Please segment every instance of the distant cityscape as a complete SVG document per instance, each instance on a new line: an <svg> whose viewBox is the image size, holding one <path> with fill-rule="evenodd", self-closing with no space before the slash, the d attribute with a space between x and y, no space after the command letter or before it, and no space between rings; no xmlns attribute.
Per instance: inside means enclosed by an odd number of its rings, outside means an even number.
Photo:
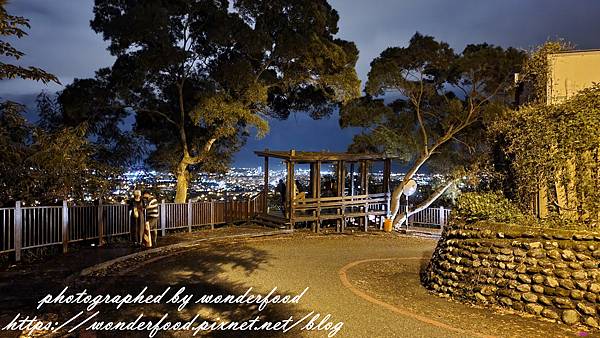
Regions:
<svg viewBox="0 0 600 338"><path fill-rule="evenodd" d="M234 199L245 199L255 195L264 189L264 169L260 166L253 168L231 168L226 174L196 174L190 183L188 189L188 195L192 201L204 201ZM129 197L134 189L148 190L158 192L163 198L170 199L175 195L176 185L176 177L171 173L137 168L128 171L118 178L119 182L111 197L115 201L121 201ZM310 169L295 169L295 177L300 186L299 190L307 190L309 186ZM269 190L274 192L279 180L285 180L286 171L282 169L269 170ZM381 187L383 179L383 171L375 170L369 173L369 179L370 191ZM441 175L431 174L418 174L413 178L421 186L430 185L433 180L441 179ZM335 172L322 168L321 172L322 182L335 179ZM405 174L404 172L391 173L391 185L394 186L401 181ZM355 189L361 189L359 181L359 173L355 171ZM349 187L348 181L345 186Z"/></svg>

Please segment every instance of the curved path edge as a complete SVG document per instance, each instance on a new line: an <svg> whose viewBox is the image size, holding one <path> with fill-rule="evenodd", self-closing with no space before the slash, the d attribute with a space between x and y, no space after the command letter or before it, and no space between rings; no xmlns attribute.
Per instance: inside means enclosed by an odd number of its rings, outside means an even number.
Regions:
<svg viewBox="0 0 600 338"><path fill-rule="evenodd" d="M246 233L230 235L210 237L173 244L141 251L130 254L113 259L88 267L71 276L74 277L84 277L106 268L114 264L145 255L158 253L162 251L166 251L190 248L204 242L216 241L225 239L240 238L249 238L273 236L293 233L293 230L278 230L276 231L269 231L257 233Z"/></svg>
<svg viewBox="0 0 600 338"><path fill-rule="evenodd" d="M357 296L373 304L377 305L402 316L417 320L421 322L432 326L462 334L466 334L477 337L484 338L496 338L496 336L487 335L455 327L428 317L420 315L405 308L395 305L390 304L375 298L352 285L347 275L348 270L358 265L371 262L378 261L403 260L422 260L425 258L419 257L399 257L395 258L368 259L360 260L349 263L342 267L338 272L342 284L353 293Z"/></svg>

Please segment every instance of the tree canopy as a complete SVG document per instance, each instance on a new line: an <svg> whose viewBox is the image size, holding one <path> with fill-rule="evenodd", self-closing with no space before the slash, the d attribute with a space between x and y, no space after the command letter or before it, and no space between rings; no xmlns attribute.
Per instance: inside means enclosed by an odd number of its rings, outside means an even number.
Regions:
<svg viewBox="0 0 600 338"><path fill-rule="evenodd" d="M95 80L106 84L111 94L102 107L135 112L136 116L135 130L156 146L149 159L153 165L171 169L178 179L176 201L185 201L190 173L196 170L214 170L228 165L232 154L252 131L263 136L268 130L267 117L287 118L291 112L303 110L317 118L330 114L338 104L358 95L359 82L354 69L358 53L353 43L336 39L338 15L325 0L296 1L284 0L274 1L240 0L235 1L191 0L164 1L160 0L132 1L96 0L91 27L109 42L109 51L118 58L110 69L101 70Z"/></svg>
<svg viewBox="0 0 600 338"><path fill-rule="evenodd" d="M484 43L467 46L459 55L446 43L437 41L432 37L416 33L406 47L392 47L385 50L371 64L364 96L345 105L341 112L340 123L342 127L363 127L363 133L357 136L352 147L365 150L382 150L403 158L410 167L401 184L393 191L392 206L396 224L404 220L406 215L398 214L399 198L403 187L424 164L435 166L449 175L447 183L434 192L417 210L429 204L443 193L451 184L454 178L463 176L466 170L486 153L486 143L482 141L482 123L488 117L498 114L502 107L512 101L512 88L513 74L518 71L525 57L524 53L513 48L506 49Z"/></svg>

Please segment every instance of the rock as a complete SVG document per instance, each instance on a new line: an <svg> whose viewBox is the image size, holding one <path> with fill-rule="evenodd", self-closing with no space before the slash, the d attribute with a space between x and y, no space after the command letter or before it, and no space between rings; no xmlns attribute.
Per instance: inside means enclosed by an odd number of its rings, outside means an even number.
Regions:
<svg viewBox="0 0 600 338"><path fill-rule="evenodd" d="M540 242L531 242L527 243L523 243L523 246L527 249L537 249L542 247L542 243Z"/></svg>
<svg viewBox="0 0 600 338"><path fill-rule="evenodd" d="M574 240L579 241L589 241L594 240L594 236L581 234L574 234L573 237Z"/></svg>
<svg viewBox="0 0 600 338"><path fill-rule="evenodd" d="M542 284L544 281L544 276L539 274L537 274L532 277L532 279L533 283L538 284Z"/></svg>
<svg viewBox="0 0 600 338"><path fill-rule="evenodd" d="M585 291L587 291L588 286L588 282L586 281L576 281L576 283L575 283L578 289Z"/></svg>
<svg viewBox="0 0 600 338"><path fill-rule="evenodd" d="M558 297L554 299L554 302L558 308L563 309L574 309L575 307L575 306L570 299Z"/></svg>
<svg viewBox="0 0 600 338"><path fill-rule="evenodd" d="M572 261L576 260L576 257L572 250L563 250L561 257L566 261Z"/></svg>
<svg viewBox="0 0 600 338"><path fill-rule="evenodd" d="M525 273L527 271L527 267L523 264L519 264L516 268L515 271L518 273Z"/></svg>
<svg viewBox="0 0 600 338"><path fill-rule="evenodd" d="M546 318L555 320L560 318L558 314L554 311L550 309L546 308L542 311L541 315Z"/></svg>
<svg viewBox="0 0 600 338"><path fill-rule="evenodd" d="M549 269L544 269L541 271L544 275L549 276L553 276L555 270L551 268L547 268Z"/></svg>
<svg viewBox="0 0 600 338"><path fill-rule="evenodd" d="M520 302L515 302L514 304L513 302L512 308L517 311L523 311L524 309L524 305Z"/></svg>
<svg viewBox="0 0 600 338"><path fill-rule="evenodd" d="M590 260L586 261L585 260L582 264L584 268L589 269L593 269L598 267L598 263L594 261Z"/></svg>
<svg viewBox="0 0 600 338"><path fill-rule="evenodd" d="M509 279L513 279L513 280L517 278L518 274L513 271L506 271L505 273L505 277Z"/></svg>
<svg viewBox="0 0 600 338"><path fill-rule="evenodd" d="M578 243L572 246L573 251L578 252L582 252L587 250L587 246L586 244Z"/></svg>
<svg viewBox="0 0 600 338"><path fill-rule="evenodd" d="M563 234L558 233L554 233L556 234L553 234L553 238L557 240L570 240L571 238L571 236Z"/></svg>
<svg viewBox="0 0 600 338"><path fill-rule="evenodd" d="M576 253L576 258L580 261L587 261L591 259L592 258L584 254L580 253Z"/></svg>
<svg viewBox="0 0 600 338"><path fill-rule="evenodd" d="M577 309L581 312L587 315L594 316L597 314L596 309L592 306L587 305L584 303L578 303L577 305Z"/></svg>
<svg viewBox="0 0 600 338"><path fill-rule="evenodd" d="M534 303L538 301L538 296L530 292L527 292L522 295L522 296L525 301L529 303Z"/></svg>
<svg viewBox="0 0 600 338"><path fill-rule="evenodd" d="M521 295L520 293L515 291L516 292L511 292L510 297L512 299L515 301L520 301L521 299Z"/></svg>
<svg viewBox="0 0 600 338"><path fill-rule="evenodd" d="M589 326L593 328L598 328L599 326L598 321L593 317L587 317L584 322L587 326Z"/></svg>
<svg viewBox="0 0 600 338"><path fill-rule="evenodd" d="M551 250L546 253L548 255L546 256L556 260L560 258L560 252L557 250Z"/></svg>
<svg viewBox="0 0 600 338"><path fill-rule="evenodd" d="M567 269L568 267L568 265L566 263L562 262L556 262L555 265L555 269L559 270L563 269Z"/></svg>
<svg viewBox="0 0 600 338"><path fill-rule="evenodd" d="M542 268L546 269L547 268L553 269L554 268L554 264L547 260L540 260L539 262L538 260L538 265Z"/></svg>
<svg viewBox="0 0 600 338"><path fill-rule="evenodd" d="M537 315L540 315L544 308L542 305L531 303L530 303L525 306L525 310L529 313Z"/></svg>
<svg viewBox="0 0 600 338"><path fill-rule="evenodd" d="M556 288L548 287L544 287L544 294L549 295L547 296L551 296L556 295Z"/></svg>
<svg viewBox="0 0 600 338"><path fill-rule="evenodd" d="M597 293L595 294L600 293L600 284L595 283L591 283L588 289L590 292Z"/></svg>
<svg viewBox="0 0 600 338"><path fill-rule="evenodd" d="M475 293L475 297L477 300L477 301L485 303L487 302L487 298L480 293Z"/></svg>
<svg viewBox="0 0 600 338"><path fill-rule="evenodd" d="M573 269L574 270L581 270L583 267L582 263L578 262L570 262L569 264L569 268Z"/></svg>
<svg viewBox="0 0 600 338"><path fill-rule="evenodd" d="M547 286L552 287L554 288L559 286L559 284L556 278L549 276L547 276L544 284Z"/></svg>
<svg viewBox="0 0 600 338"><path fill-rule="evenodd" d="M528 275L524 274L520 274L519 276L518 274L518 280L522 282L523 283L529 284L531 283L531 279Z"/></svg>
<svg viewBox="0 0 600 338"><path fill-rule="evenodd" d="M559 270L555 271L556 276L560 277L561 278L569 278L571 277L571 273L569 271L565 270Z"/></svg>
<svg viewBox="0 0 600 338"><path fill-rule="evenodd" d="M571 291L566 289L560 288L556 288L556 295L562 297L570 297Z"/></svg>
<svg viewBox="0 0 600 338"><path fill-rule="evenodd" d="M513 303L511 299L506 297L502 297L504 298L500 298L499 302L503 305L509 307L511 307Z"/></svg>
<svg viewBox="0 0 600 338"><path fill-rule="evenodd" d="M584 298L589 301L592 302L596 302L597 300L597 298L596 294L590 292L586 292L584 295Z"/></svg>
<svg viewBox="0 0 600 338"><path fill-rule="evenodd" d="M536 292L537 293L543 293L544 291L544 287L540 285L532 285L532 291Z"/></svg>
<svg viewBox="0 0 600 338"><path fill-rule="evenodd" d="M525 264L530 265L537 265L537 259L533 258L529 258L529 257L524 260L524 262Z"/></svg>
<svg viewBox="0 0 600 338"><path fill-rule="evenodd" d="M592 257L596 258L600 258L600 250L597 250L592 252Z"/></svg>
<svg viewBox="0 0 600 338"><path fill-rule="evenodd" d="M523 257L527 255L526 251L519 248L514 248L513 250L513 254L516 256Z"/></svg>
<svg viewBox="0 0 600 338"><path fill-rule="evenodd" d="M496 255L496 260L500 262L508 262L513 260L513 257L508 255L504 255L500 254L501 255Z"/></svg>
<svg viewBox="0 0 600 338"><path fill-rule="evenodd" d="M530 251L529 251L527 255L530 257L537 258L543 258L547 255L546 254L543 249L535 249Z"/></svg>
<svg viewBox="0 0 600 338"><path fill-rule="evenodd" d="M481 294L484 295L489 296L495 294L495 293L497 289L495 286L484 286L480 291Z"/></svg>
<svg viewBox="0 0 600 338"><path fill-rule="evenodd" d="M517 286L517 290L521 292L529 292L531 290L531 286L528 284L520 284Z"/></svg>
<svg viewBox="0 0 600 338"><path fill-rule="evenodd" d="M551 299L545 296L542 295L538 297L539 302L546 305L551 306L553 305L553 303Z"/></svg>
<svg viewBox="0 0 600 338"><path fill-rule="evenodd" d="M575 284L569 279L563 279L559 280L559 285L564 288L570 290L575 289Z"/></svg>
<svg viewBox="0 0 600 338"><path fill-rule="evenodd" d="M580 290L573 290L570 292L570 296L572 299L579 300L583 299L584 295L584 292Z"/></svg>
<svg viewBox="0 0 600 338"><path fill-rule="evenodd" d="M577 271L573 271L571 275L573 279L578 280L582 280L587 279L587 274L585 271L579 270Z"/></svg>
<svg viewBox="0 0 600 338"><path fill-rule="evenodd" d="M564 310L562 314L561 318L563 322L569 325L572 325L580 322L580 317L576 310Z"/></svg>

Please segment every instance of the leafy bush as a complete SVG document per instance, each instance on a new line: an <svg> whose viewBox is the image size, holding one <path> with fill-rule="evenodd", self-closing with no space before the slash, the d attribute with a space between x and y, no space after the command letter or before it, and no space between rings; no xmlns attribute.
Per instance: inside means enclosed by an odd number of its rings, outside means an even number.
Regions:
<svg viewBox="0 0 600 338"><path fill-rule="evenodd" d="M461 194L458 198L454 215L460 219L467 222L472 222L482 220L488 220L497 222L512 223L523 221L525 217L521 211L500 192L487 192L483 193L473 192L467 192Z"/></svg>

